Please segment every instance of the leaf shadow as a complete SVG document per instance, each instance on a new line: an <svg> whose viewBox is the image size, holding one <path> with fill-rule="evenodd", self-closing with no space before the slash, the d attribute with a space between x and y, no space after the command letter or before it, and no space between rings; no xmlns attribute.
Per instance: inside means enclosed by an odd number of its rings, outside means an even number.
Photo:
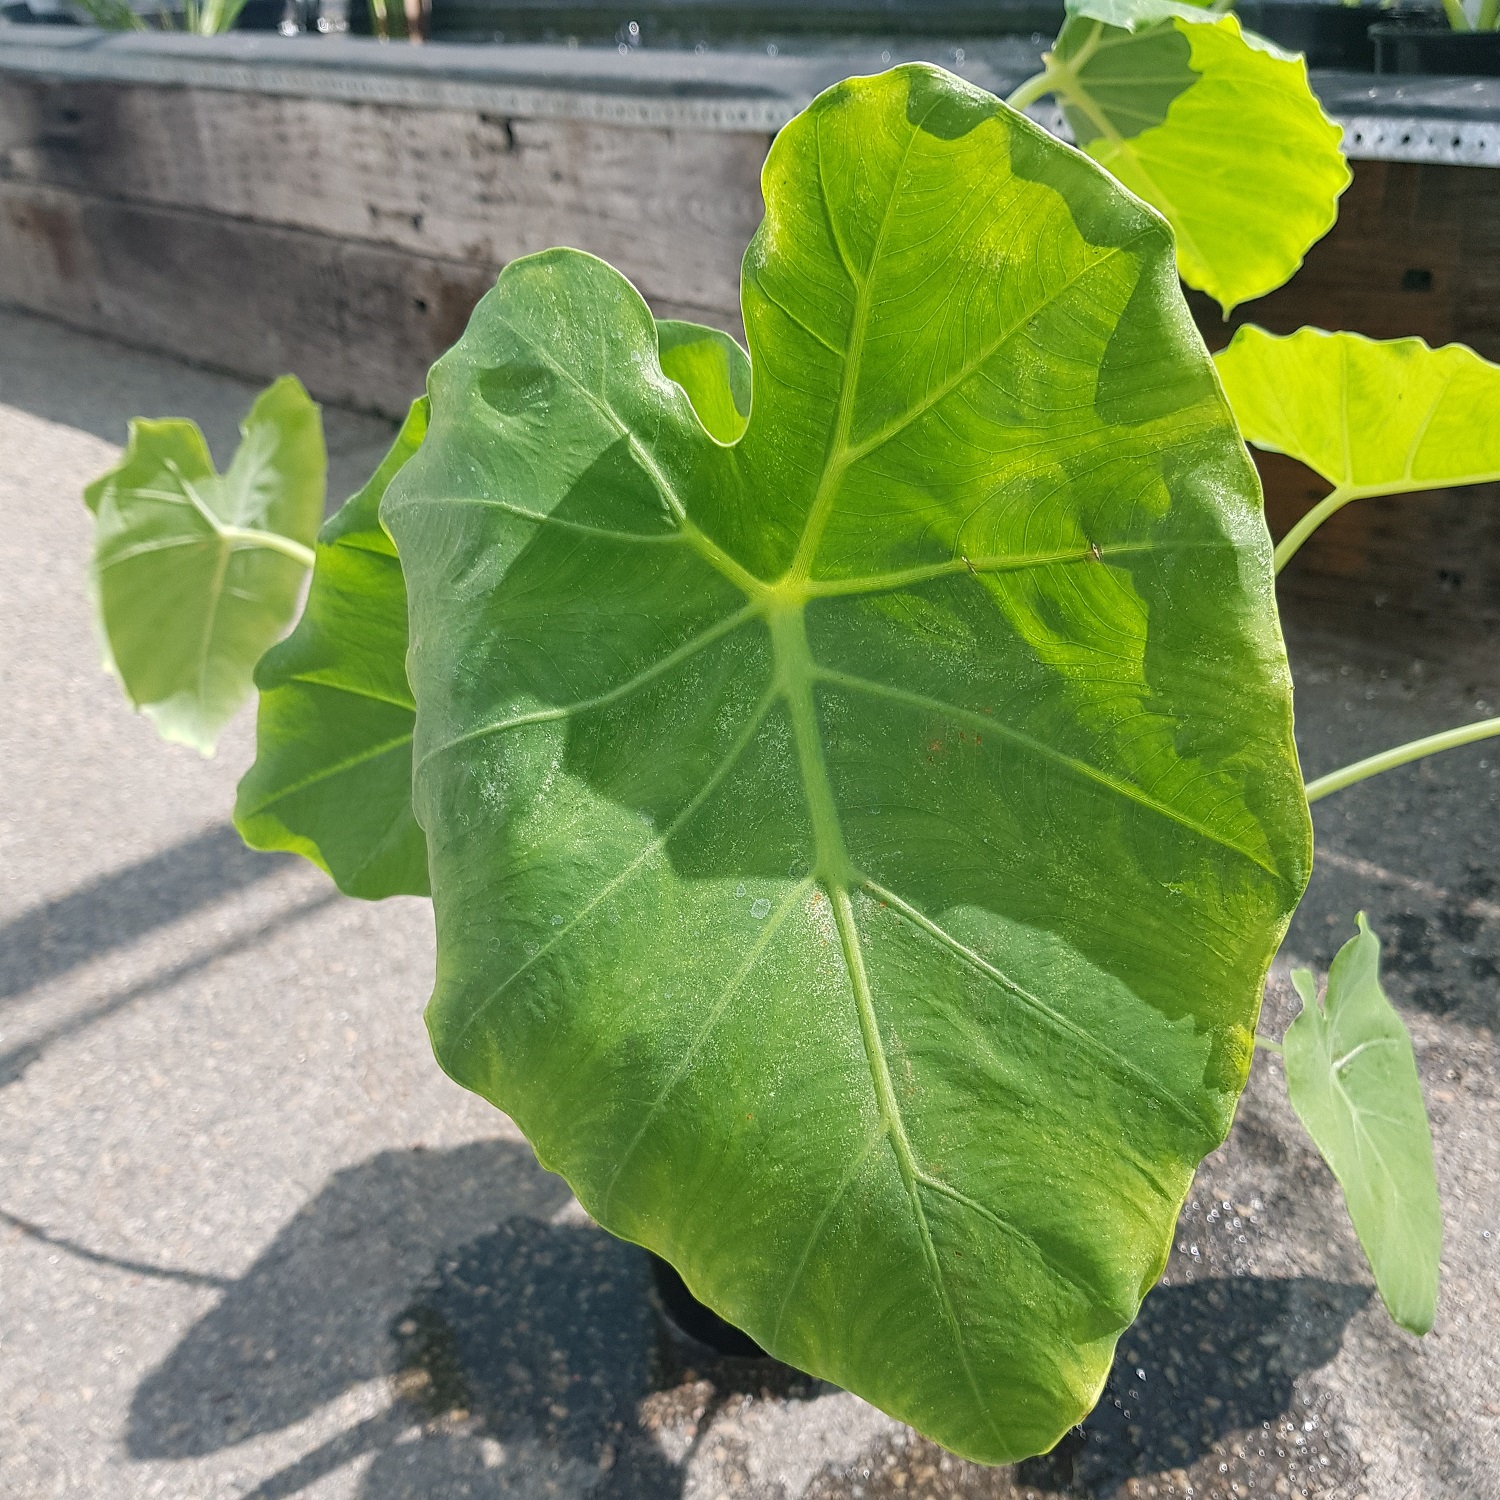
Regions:
<svg viewBox="0 0 1500 1500"><path fill-rule="evenodd" d="M170 1354L139 1383L131 1404L124 1441L130 1457L140 1460L183 1459L206 1455L302 1421L355 1388L394 1370L388 1327L439 1255L513 1213L550 1214L570 1200L564 1183L541 1169L529 1149L518 1141L492 1140L441 1150L387 1151L335 1174L290 1220L243 1274L228 1284L220 1301L187 1330ZM324 1473L354 1454L325 1465Z"/></svg>
<svg viewBox="0 0 1500 1500"><path fill-rule="evenodd" d="M134 864L96 878L70 892L25 910L0 927L0 1002L15 999L89 961L285 871L296 864L295 856L258 853L247 848L231 823L218 823Z"/></svg>
<svg viewBox="0 0 1500 1500"><path fill-rule="evenodd" d="M305 1422L344 1397L355 1403L323 1442L286 1433L279 1454L304 1450L249 1491L244 1500L275 1500L303 1493L358 1459L369 1462L356 1490L362 1500L424 1500L468 1494L514 1497L593 1493L623 1500L668 1500L681 1492L693 1444L731 1394L768 1386L794 1398L830 1389L766 1360L725 1360L686 1370L679 1348L661 1342L646 1253L585 1222L552 1220L573 1201L562 1181L541 1169L524 1143L499 1139L442 1150L387 1151L334 1175L138 1385L131 1405L124 1446L134 1461L202 1458ZM656 1436L663 1423L686 1435L670 1454ZM375 1380L391 1382L370 1403L359 1388Z"/></svg>
<svg viewBox="0 0 1500 1500"><path fill-rule="evenodd" d="M1123 1335L1099 1405L1051 1454L1019 1466L1019 1480L1043 1488L1077 1486L1080 1491L1099 1498L1134 1492L1128 1482L1191 1468L1220 1449L1231 1433L1272 1434L1272 1472L1284 1472L1274 1448L1288 1430L1301 1428L1298 1377L1329 1363L1339 1351L1348 1322L1371 1300L1369 1287L1314 1278L1275 1279L1241 1275L1159 1287L1146 1300L1139 1318ZM1322 1431L1311 1441L1318 1447L1330 1441ZM1334 1451L1329 1462L1336 1465L1343 1455Z"/></svg>

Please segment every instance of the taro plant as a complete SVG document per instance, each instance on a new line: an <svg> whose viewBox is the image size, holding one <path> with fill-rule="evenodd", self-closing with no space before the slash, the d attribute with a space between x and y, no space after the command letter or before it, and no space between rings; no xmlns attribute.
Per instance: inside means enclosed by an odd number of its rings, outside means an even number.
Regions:
<svg viewBox="0 0 1500 1500"><path fill-rule="evenodd" d="M1241 438L1324 457L1331 389L1269 367L1315 346L1243 333L1215 371L1183 303L1171 229L1099 166L998 101L933 68L913 66L831 88L777 137L763 173L766 218L745 255L742 295L749 354L721 332L655 320L627 280L591 256L558 249L511 263L437 366L383 465L316 538L308 603L288 639L260 653L294 613L282 566L305 565L307 505L240 504L235 475L275 470L251 455L219 481L170 424L137 424L124 463L93 487L102 624L127 689L164 727L219 725L252 666L261 693L256 762L241 783L235 819L249 843L307 854L352 895L432 894L439 973L427 1020L441 1064L509 1113L601 1225L672 1260L694 1292L780 1357L856 1391L962 1454L994 1463L1045 1450L1097 1400L1119 1336L1162 1271L1196 1163L1225 1137L1248 1073L1265 976L1311 867L1309 803L1292 740L1291 693L1257 477ZM1431 1326L1440 1235L1431 1147L1409 1040L1379 989L1377 941L1362 922L1319 1000L1299 973L1305 1008L1284 1039L1292 1102L1338 1177L1387 1306L1414 1333ZM205 583L264 578L218 602L267 605L221 680L176 642L203 639ZM1409 435L1408 486L1490 474L1485 453L1458 445L1438 394ZM1329 473L1351 499L1396 479L1375 450ZM1416 354L1382 396L1416 410ZM1269 380L1294 421L1257 414ZM1495 367L1426 350L1489 382Z"/></svg>

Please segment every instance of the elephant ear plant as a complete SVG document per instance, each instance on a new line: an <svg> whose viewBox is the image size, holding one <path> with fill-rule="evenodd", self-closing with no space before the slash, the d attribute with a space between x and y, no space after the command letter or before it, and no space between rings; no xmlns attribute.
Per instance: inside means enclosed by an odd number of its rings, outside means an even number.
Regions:
<svg viewBox="0 0 1500 1500"><path fill-rule="evenodd" d="M768 213L744 257L743 306L750 356L722 333L654 319L629 282L597 259L562 249L512 262L445 357L373 481L323 528L303 619L259 664L258 758L241 785L236 822L252 844L307 853L354 895L432 892L439 978L427 1016L437 1056L452 1076L508 1111L600 1224L671 1259L694 1292L780 1357L857 1392L968 1457L998 1463L1047 1449L1097 1401L1119 1335L1161 1273L1196 1163L1225 1137L1249 1068L1265 975L1310 871L1311 836L1258 484L1220 383L1183 304L1169 227L1099 167L999 102L936 69L914 66L831 88L777 137L762 177ZM1378 1075L1403 1092L1406 1144L1393 1187L1369 1181L1337 1099L1368 1087L1339 1050L1394 1021L1370 1001L1374 962L1363 949L1302 1023L1303 1117L1340 1174L1387 1300L1408 1327L1431 1319L1384 1271L1432 1284L1435 1221L1403 1250L1380 1206L1432 1170L1415 1070Z"/></svg>

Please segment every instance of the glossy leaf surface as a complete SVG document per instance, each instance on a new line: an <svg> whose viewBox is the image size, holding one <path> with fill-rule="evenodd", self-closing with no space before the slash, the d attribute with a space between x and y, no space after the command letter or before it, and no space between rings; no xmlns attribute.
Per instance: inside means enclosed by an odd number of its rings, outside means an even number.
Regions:
<svg viewBox="0 0 1500 1500"><path fill-rule="evenodd" d="M660 365L651 314L625 279L592 257L561 250L512 262L430 378L432 430L384 501L410 589L417 727L415 805L429 839L440 957L428 1024L443 1067L510 1113L603 1225L672 1259L693 1291L779 1356L856 1391L963 1453L994 1462L1045 1449L1097 1399L1118 1336L1161 1271L1194 1165L1225 1133L1246 1072L1264 972L1306 878L1311 848L1256 481L1179 292L1166 226L1085 159L991 98L935 69L913 66L833 88L777 136L762 177L768 213L744 260L743 305L755 378L750 424L734 446L717 443Z"/></svg>
<svg viewBox="0 0 1500 1500"><path fill-rule="evenodd" d="M1292 972L1304 1007L1285 1034L1283 1046L1289 1095L1292 1105L1342 1187L1349 1213L1389 1313L1401 1326L1420 1336L1432 1327L1438 1291L1442 1225L1431 1138L1411 1041L1380 985L1380 942L1360 913L1357 934L1335 955L1323 1004L1318 1003L1315 978L1307 969Z"/></svg>
<svg viewBox="0 0 1500 1500"><path fill-rule="evenodd" d="M242 440L225 474L218 475L200 430L190 420L133 420L122 462L86 488L84 499L97 520L91 584L107 661L134 705L150 717L163 737L211 753L220 731L251 693L254 665L292 620L322 510L327 462L318 410L298 381L288 375L260 394L241 427Z"/></svg>
<svg viewBox="0 0 1500 1500"><path fill-rule="evenodd" d="M411 810L411 745L416 714L404 668L408 642L406 589L395 546L378 520L379 504L391 480L423 441L429 416L424 397L415 403L394 445L368 484L345 504L319 534L312 582L304 614L289 639L265 654L255 675L261 694L257 728L258 758L241 782L235 814L238 829L252 848L296 851L328 871L344 893L372 900L398 894L429 895L425 839ZM688 322L662 319L656 323L663 368L683 386L706 428L724 442L742 433L749 406L750 371L746 354L728 334Z"/></svg>
<svg viewBox="0 0 1500 1500"><path fill-rule="evenodd" d="M1352 179L1340 149L1341 131L1325 114L1309 86L1305 63L1240 30L1236 17L1162 0L1081 0L1073 5L1053 51L1048 75L1080 146L1169 219L1176 234L1178 263L1183 280L1213 297L1226 309L1271 291L1294 275L1306 252L1335 222L1338 198Z"/></svg>
<svg viewBox="0 0 1500 1500"><path fill-rule="evenodd" d="M312 582L303 614L291 636L265 654L254 676L260 692L256 760L240 783L235 812L236 827L254 848L298 852L328 871L346 894L367 898L428 893L426 842L411 812L411 749L415 709L406 678L407 594L395 547L379 522L379 505L392 478L420 445L428 423L425 397L414 404L394 444L366 486L343 505L318 534Z"/></svg>
<svg viewBox="0 0 1500 1500"><path fill-rule="evenodd" d="M705 429L720 442L732 443L742 435L750 412L751 375L748 357L732 337L718 330L679 320L658 320L656 325L662 371L684 386Z"/></svg>
<svg viewBox="0 0 1500 1500"><path fill-rule="evenodd" d="M1214 359L1246 441L1300 460L1351 498L1491 481L1500 476L1500 368L1461 344L1434 349L1418 338L1377 341L1358 334L1305 328L1281 338L1256 327L1244 326Z"/></svg>

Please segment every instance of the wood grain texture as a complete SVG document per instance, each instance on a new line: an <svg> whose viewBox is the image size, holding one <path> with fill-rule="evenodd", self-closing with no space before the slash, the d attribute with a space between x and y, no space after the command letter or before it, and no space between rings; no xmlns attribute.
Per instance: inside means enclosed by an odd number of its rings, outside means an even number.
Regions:
<svg viewBox="0 0 1500 1500"><path fill-rule="evenodd" d="M318 398L401 417L431 361L459 335L475 302L511 258L557 244L589 250L625 271L660 316L691 318L739 333L739 259L762 213L758 176L769 142L764 134L644 128L173 87L8 77L0 93L0 301L259 380L294 370ZM1304 324L1467 343L1500 359L1500 171L1359 161L1338 222L1289 285L1222 320L1216 307L1190 294L1209 348L1221 347L1243 321L1288 334ZM1337 607L1500 619L1500 538L1488 518L1494 496L1469 492L1351 506L1311 543L1282 583L1284 595ZM1321 494L1322 485L1294 462L1261 456L1273 533L1280 534Z"/></svg>
<svg viewBox="0 0 1500 1500"><path fill-rule="evenodd" d="M296 372L318 399L394 415L421 390L428 365L461 332L470 310L493 280L491 269L348 240L212 215L12 182L0 184L0 296L14 305L137 345L259 380Z"/></svg>
<svg viewBox="0 0 1500 1500"><path fill-rule="evenodd" d="M759 173L769 142L765 135L634 128L186 88L159 88L10 78L0 93L0 178L293 228L496 270L517 256L562 244L588 250L621 268L648 298L737 314L740 256L761 216Z"/></svg>

